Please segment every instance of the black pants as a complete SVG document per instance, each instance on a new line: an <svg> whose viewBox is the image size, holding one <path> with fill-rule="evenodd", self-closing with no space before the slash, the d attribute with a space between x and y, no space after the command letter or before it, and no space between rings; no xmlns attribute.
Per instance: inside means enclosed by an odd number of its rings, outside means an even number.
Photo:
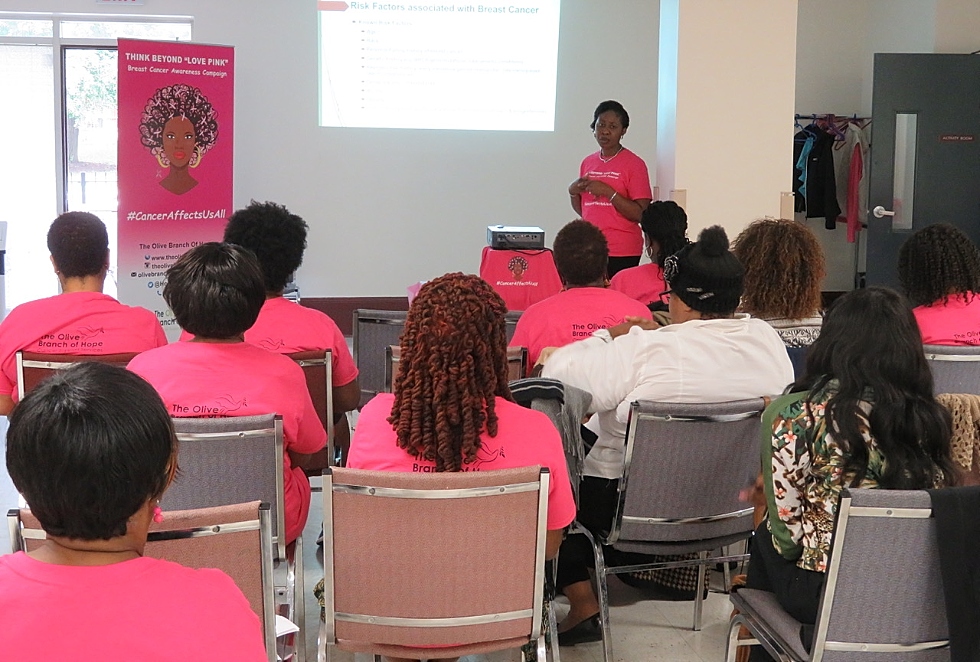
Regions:
<svg viewBox="0 0 980 662"><path fill-rule="evenodd" d="M814 624L816 619L825 579L825 573L802 569L793 561L787 560L778 553L772 543L772 537L764 521L758 528L752 540L750 562L746 586L748 588L763 590L773 593L779 603L788 614L801 623L801 640L808 651L812 642ZM764 649L758 646L752 648L752 654L750 658L753 662L771 659Z"/></svg>
<svg viewBox="0 0 980 662"><path fill-rule="evenodd" d="M638 256L628 256L608 257L607 273L607 277L611 279L617 272L627 268L638 266L641 256L637 255Z"/></svg>
<svg viewBox="0 0 980 662"><path fill-rule="evenodd" d="M577 515L577 521L594 534L603 534L609 531L615 512L619 481L615 479L606 479L590 476L584 476L580 483L579 509ZM590 580L589 570L594 567L594 557L591 544L584 535L571 535L564 540L560 549L556 586L560 591L571 584ZM616 550L610 546L603 547L604 558L607 566L630 565L655 562L666 559L657 556Z"/></svg>

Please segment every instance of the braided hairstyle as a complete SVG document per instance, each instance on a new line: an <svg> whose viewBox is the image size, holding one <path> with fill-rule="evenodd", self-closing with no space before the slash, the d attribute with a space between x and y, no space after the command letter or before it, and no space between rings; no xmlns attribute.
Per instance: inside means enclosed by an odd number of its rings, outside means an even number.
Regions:
<svg viewBox="0 0 980 662"><path fill-rule="evenodd" d="M825 261L823 252L815 235L804 223L786 219L763 218L748 225L733 242L732 251L745 268L744 291L741 302L741 310L754 316L766 319L802 319L816 315L821 307L821 281L825 274Z"/></svg>
<svg viewBox="0 0 980 662"><path fill-rule="evenodd" d="M913 306L929 305L941 301L945 303L951 294L966 294L970 297L980 291L980 251L965 233L950 224L934 224L921 229L908 238L900 249L898 264L899 279Z"/></svg>
<svg viewBox="0 0 980 662"><path fill-rule="evenodd" d="M508 384L504 314L507 308L500 296L480 277L458 273L450 273L428 282L420 290L409 311L400 344L401 350L392 412L388 419L396 433L398 446L417 458L435 462L437 472L455 472L474 460L480 447L480 435L485 429L492 438L497 435L498 421L495 409L495 397L512 398Z"/></svg>

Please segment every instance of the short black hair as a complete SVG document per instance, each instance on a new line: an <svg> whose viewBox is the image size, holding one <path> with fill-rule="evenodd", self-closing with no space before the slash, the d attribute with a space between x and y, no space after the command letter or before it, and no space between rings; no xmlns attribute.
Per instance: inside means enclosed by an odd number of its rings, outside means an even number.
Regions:
<svg viewBox="0 0 980 662"><path fill-rule="evenodd" d="M83 277L100 274L107 265L108 235L104 223L96 216L87 212L68 212L56 218L49 228L47 236L47 247L54 261L57 270L63 277Z"/></svg>
<svg viewBox="0 0 980 662"><path fill-rule="evenodd" d="M963 231L950 224L940 223L924 227L913 234L904 242L899 251L898 272L900 283L914 306L929 305L941 300L945 301L950 294L971 294L980 292L980 250Z"/></svg>
<svg viewBox="0 0 980 662"><path fill-rule="evenodd" d="M614 100L607 100L600 103L596 108L594 112L594 116L590 128L594 130L599 116L606 112L613 111L618 115L624 129L628 128L630 123L629 116L622 104Z"/></svg>
<svg viewBox="0 0 980 662"><path fill-rule="evenodd" d="M189 333L202 338L225 339L240 335L254 325L266 297L262 273L257 259L250 250L234 244L209 242L190 249L169 268L163 297L172 310L179 325Z"/></svg>
<svg viewBox="0 0 980 662"><path fill-rule="evenodd" d="M587 285L605 277L608 263L608 245L605 237L598 227L587 221L581 219L572 221L564 226L556 235L553 246L555 263L561 279L566 285L577 286Z"/></svg>
<svg viewBox="0 0 980 662"><path fill-rule="evenodd" d="M98 362L81 362L50 377L25 396L12 412L6 439L6 461L8 473L48 535L85 540L105 540L126 534L128 519L149 500L159 497L165 489L176 463L176 442L170 418L158 394L144 379L124 369Z"/></svg>
<svg viewBox="0 0 980 662"><path fill-rule="evenodd" d="M248 206L232 214L224 231L224 242L240 245L252 251L258 259L263 273L266 290L275 294L283 291L292 275L302 263L306 242L308 226L302 218L289 212L284 206L271 202L260 203L253 200Z"/></svg>

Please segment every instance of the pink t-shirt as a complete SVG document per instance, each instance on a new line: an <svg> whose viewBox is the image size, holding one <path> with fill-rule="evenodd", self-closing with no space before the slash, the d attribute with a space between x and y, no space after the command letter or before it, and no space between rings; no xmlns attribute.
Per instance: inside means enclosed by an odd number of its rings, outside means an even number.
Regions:
<svg viewBox="0 0 980 662"><path fill-rule="evenodd" d="M13 309L0 326L0 395L9 395L17 401L16 352L21 350L41 353L79 355L86 354L102 355L119 353L140 352L167 344L167 340L159 321L153 313L143 308L126 306L107 295L96 292L71 292L25 303Z"/></svg>
<svg viewBox="0 0 980 662"><path fill-rule="evenodd" d="M566 290L532 306L523 313L517 323L515 333L509 344L515 347L526 347L528 351L528 365L529 369L535 364L542 349L546 347L560 347L590 336L596 330L613 326L623 322L626 315L653 319L650 310L644 305L620 292L598 287L579 287Z"/></svg>
<svg viewBox="0 0 980 662"><path fill-rule="evenodd" d="M272 413L282 415L284 436L284 513L287 543L292 542L302 531L308 517L311 488L302 468L292 466L288 451L303 454L315 453L326 445L326 435L311 401L302 369L289 358L246 343L209 343L188 341L176 343L143 353L129 363L129 369L147 380L159 393L172 417L208 417L247 416Z"/></svg>
<svg viewBox="0 0 980 662"><path fill-rule="evenodd" d="M560 435L547 416L498 397L494 403L498 419L498 434L491 438L485 431L481 436L481 447L474 462L464 466L464 471L496 470L538 465L548 468L550 473L547 526L549 530L562 529L574 520L576 511ZM397 445L397 435L387 419L394 403L395 394L383 393L373 398L361 411L351 443L347 466L351 468L381 471L414 472L435 472L435 462L415 458Z"/></svg>
<svg viewBox="0 0 980 662"><path fill-rule="evenodd" d="M331 349L331 355L333 387L345 386L357 378L358 373L343 335L336 323L328 316L317 310L303 306L282 297L276 297L266 300L255 323L245 334L246 342L280 354L287 354L305 351ZM192 335L183 330L179 340L184 341L194 339Z"/></svg>
<svg viewBox="0 0 980 662"><path fill-rule="evenodd" d="M617 193L631 199L653 199L647 166L643 160L628 149L624 148L608 162L603 160L599 151L584 158L580 168L580 176L608 183ZM643 247L642 233L638 223L630 221L620 214L606 197L598 197L586 192L581 195L582 218L599 227L607 239L610 257L642 255Z"/></svg>
<svg viewBox="0 0 980 662"><path fill-rule="evenodd" d="M972 293L966 294L949 295L946 304L941 300L929 305L914 307L913 313L918 324L924 344L949 345L980 345L980 295Z"/></svg>
<svg viewBox="0 0 980 662"><path fill-rule="evenodd" d="M620 292L646 305L661 301L660 296L667 289L663 275L663 271L657 263L649 263L619 271L612 278L610 282L610 289Z"/></svg>
<svg viewBox="0 0 980 662"><path fill-rule="evenodd" d="M267 660L259 620L240 591L227 575L214 569L194 570L160 559L140 558L104 566L67 566L43 563L21 552L0 556L0 612L3 616L0 638L3 659L70 660L80 662L169 662L173 660L219 660L257 662Z"/></svg>

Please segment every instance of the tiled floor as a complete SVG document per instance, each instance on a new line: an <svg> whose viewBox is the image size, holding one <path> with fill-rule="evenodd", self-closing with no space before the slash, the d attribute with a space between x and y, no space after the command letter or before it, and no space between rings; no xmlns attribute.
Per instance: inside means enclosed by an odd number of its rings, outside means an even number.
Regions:
<svg viewBox="0 0 980 662"><path fill-rule="evenodd" d="M720 662L723 658L728 616L731 610L727 596L711 592L704 606L703 630L699 632L692 632L693 604L642 600L642 594L612 578L610 582L613 649L616 661ZM319 609L312 595L312 587L322 576L322 562L315 541L320 529L322 514L322 503L319 493L315 493L308 523L304 535L304 561L307 589L307 637L309 660L316 660L316 640ZM602 644L594 643L559 649L563 662L602 662ZM4 466L0 466L0 505L5 516L7 509L17 507L17 495ZM520 659L516 651L506 651L487 656L464 658L464 662L515 662ZM341 662L370 662L370 656L339 653L333 658ZM0 554L9 550L9 538L6 525L0 528ZM0 417L0 439L5 439L7 422L5 417ZM5 452L5 443L0 449Z"/></svg>

